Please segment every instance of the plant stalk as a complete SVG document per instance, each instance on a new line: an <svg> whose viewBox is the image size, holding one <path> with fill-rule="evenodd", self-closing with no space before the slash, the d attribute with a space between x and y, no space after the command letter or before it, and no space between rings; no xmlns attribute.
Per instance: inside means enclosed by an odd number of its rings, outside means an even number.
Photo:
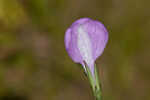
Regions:
<svg viewBox="0 0 150 100"><path fill-rule="evenodd" d="M89 67L86 66L87 72L87 76L88 78L93 91L93 95L95 96L95 100L102 100L102 91L101 90L99 76L98 71L96 66L95 64L94 76L92 75L90 69L89 71Z"/></svg>

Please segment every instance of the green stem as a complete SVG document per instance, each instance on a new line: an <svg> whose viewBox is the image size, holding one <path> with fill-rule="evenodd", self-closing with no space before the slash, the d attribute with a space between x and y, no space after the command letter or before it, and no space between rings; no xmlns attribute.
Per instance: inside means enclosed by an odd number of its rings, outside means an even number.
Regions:
<svg viewBox="0 0 150 100"><path fill-rule="evenodd" d="M94 71L95 76L92 75L91 72L87 66L86 65L88 79L89 79L91 87L92 87L93 93L95 97L96 100L102 100L102 94L101 90L99 77L97 67L96 69L96 64L95 66L95 73Z"/></svg>
<svg viewBox="0 0 150 100"><path fill-rule="evenodd" d="M96 82L96 86L94 92L96 99L97 100L102 100L102 93L101 89L100 85L101 87L100 83L98 71L96 65L95 66L95 72Z"/></svg>

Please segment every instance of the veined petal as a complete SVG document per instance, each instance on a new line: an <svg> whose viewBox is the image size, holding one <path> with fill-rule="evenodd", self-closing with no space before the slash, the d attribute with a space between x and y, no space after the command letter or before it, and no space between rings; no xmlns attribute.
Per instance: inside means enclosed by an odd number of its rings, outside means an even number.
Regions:
<svg viewBox="0 0 150 100"><path fill-rule="evenodd" d="M84 60L87 64L88 65L92 64L90 63L93 62L92 54L91 41L88 35L84 30L82 27L82 24L78 29L77 44L77 46L79 50L80 54Z"/></svg>
<svg viewBox="0 0 150 100"><path fill-rule="evenodd" d="M81 24L80 27L78 29L77 42L77 46L79 50L80 54L82 57L82 58L86 63L89 67L93 74L94 72L92 71L94 71L92 67L93 67L94 63L93 57L92 54L92 47L91 49L92 46L90 38L88 34L87 32L86 34L86 32L83 28Z"/></svg>

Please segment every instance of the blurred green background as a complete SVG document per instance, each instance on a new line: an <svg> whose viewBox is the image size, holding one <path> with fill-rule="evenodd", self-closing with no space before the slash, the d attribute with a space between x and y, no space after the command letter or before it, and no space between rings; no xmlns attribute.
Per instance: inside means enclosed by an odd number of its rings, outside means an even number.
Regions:
<svg viewBox="0 0 150 100"><path fill-rule="evenodd" d="M0 100L94 100L89 84L78 64L75 64L69 57L64 47L64 37L65 31L77 18L88 17L101 21L107 28L109 32L109 41L104 53L96 62L99 68L103 91L103 100L150 100L150 9L150 0L0 0Z"/></svg>

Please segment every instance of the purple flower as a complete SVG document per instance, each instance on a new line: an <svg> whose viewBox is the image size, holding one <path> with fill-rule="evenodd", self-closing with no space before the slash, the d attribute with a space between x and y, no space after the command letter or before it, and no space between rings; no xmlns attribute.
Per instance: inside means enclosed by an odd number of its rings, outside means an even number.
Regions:
<svg viewBox="0 0 150 100"><path fill-rule="evenodd" d="M102 23L98 21L90 19L91 18L81 18L73 23L67 30L65 34L65 46L67 51L69 55L72 59L74 62L82 64L82 65L85 69L85 63L86 63L90 70L93 75L94 75L94 65L95 61L103 52L108 40L108 33L106 29Z"/></svg>

